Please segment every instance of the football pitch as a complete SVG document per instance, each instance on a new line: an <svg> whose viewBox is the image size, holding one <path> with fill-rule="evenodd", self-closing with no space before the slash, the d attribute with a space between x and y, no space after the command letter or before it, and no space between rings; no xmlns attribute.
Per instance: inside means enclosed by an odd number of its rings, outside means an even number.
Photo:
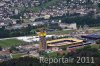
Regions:
<svg viewBox="0 0 100 66"><path fill-rule="evenodd" d="M3 47L9 47L14 46L18 46L26 42L15 39L6 39L4 40L0 40L0 46Z"/></svg>

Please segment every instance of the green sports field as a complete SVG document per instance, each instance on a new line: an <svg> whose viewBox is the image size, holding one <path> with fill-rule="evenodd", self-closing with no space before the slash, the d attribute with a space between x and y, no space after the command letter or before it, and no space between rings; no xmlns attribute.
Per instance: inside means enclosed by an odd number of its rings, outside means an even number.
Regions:
<svg viewBox="0 0 100 66"><path fill-rule="evenodd" d="M20 45L24 43L24 41L16 40L18 39L7 39L5 40L0 40L0 46L3 47L7 47L16 46Z"/></svg>
<svg viewBox="0 0 100 66"><path fill-rule="evenodd" d="M49 34L57 34L55 35L64 34L69 34L73 32L77 32L74 30L61 30L57 31L47 33Z"/></svg>

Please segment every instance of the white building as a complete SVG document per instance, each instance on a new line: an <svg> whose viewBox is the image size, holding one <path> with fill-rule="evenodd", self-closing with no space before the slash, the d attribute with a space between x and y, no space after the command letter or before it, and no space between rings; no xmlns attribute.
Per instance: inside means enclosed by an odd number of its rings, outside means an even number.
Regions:
<svg viewBox="0 0 100 66"><path fill-rule="evenodd" d="M59 26L64 29L77 29L77 24L75 23L68 24L66 23L60 23Z"/></svg>

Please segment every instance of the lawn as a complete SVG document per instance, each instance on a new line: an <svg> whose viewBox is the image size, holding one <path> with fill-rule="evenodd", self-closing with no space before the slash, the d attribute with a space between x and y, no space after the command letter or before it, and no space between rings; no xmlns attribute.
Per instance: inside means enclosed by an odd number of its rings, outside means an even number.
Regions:
<svg viewBox="0 0 100 66"><path fill-rule="evenodd" d="M95 48L99 49L99 45L97 44L95 44L90 47Z"/></svg>
<svg viewBox="0 0 100 66"><path fill-rule="evenodd" d="M47 34L55 34L59 35L64 34L69 34L73 32L75 32L75 30L63 30L59 31L50 32Z"/></svg>
<svg viewBox="0 0 100 66"><path fill-rule="evenodd" d="M19 58L23 56L25 54L12 54L12 57L15 58Z"/></svg>
<svg viewBox="0 0 100 66"><path fill-rule="evenodd" d="M99 27L91 27L95 29L100 29L100 25Z"/></svg>
<svg viewBox="0 0 100 66"><path fill-rule="evenodd" d="M15 39L7 39L5 40L0 40L0 46L5 47L17 46L22 44L23 43L25 42L23 41L22 41Z"/></svg>

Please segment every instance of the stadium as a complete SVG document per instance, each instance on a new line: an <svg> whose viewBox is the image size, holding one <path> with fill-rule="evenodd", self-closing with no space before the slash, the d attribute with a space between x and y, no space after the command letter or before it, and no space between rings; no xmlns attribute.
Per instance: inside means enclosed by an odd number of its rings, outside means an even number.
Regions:
<svg viewBox="0 0 100 66"><path fill-rule="evenodd" d="M75 38L61 38L63 39L59 39L48 41L47 42L48 48L53 50L56 51L57 51L61 48L65 47L66 48L73 45L77 45L81 44L79 45L83 44L83 40L82 40Z"/></svg>

